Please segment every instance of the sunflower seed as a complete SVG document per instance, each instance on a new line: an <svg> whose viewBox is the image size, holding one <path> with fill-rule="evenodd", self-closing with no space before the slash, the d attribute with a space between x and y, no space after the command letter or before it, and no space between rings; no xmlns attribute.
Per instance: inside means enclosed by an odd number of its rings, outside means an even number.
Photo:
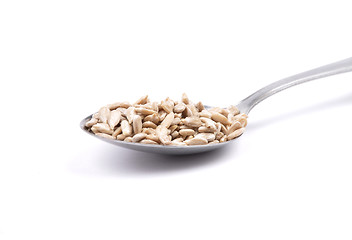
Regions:
<svg viewBox="0 0 352 240"><path fill-rule="evenodd" d="M167 113L169 113L173 112L174 107L174 103L172 101L168 100L166 101L162 101L161 104L161 108L165 110L164 111Z"/></svg>
<svg viewBox="0 0 352 240"><path fill-rule="evenodd" d="M135 113L135 109L134 107L130 107L125 111L125 115L129 123L132 123L133 119L133 117L137 114Z"/></svg>
<svg viewBox="0 0 352 240"><path fill-rule="evenodd" d="M111 139L115 140L115 137L112 136L108 134L104 133L96 133L95 135L109 139Z"/></svg>
<svg viewBox="0 0 352 240"><path fill-rule="evenodd" d="M171 145L180 146L184 146L188 145L184 142L174 141L175 140L171 141Z"/></svg>
<svg viewBox="0 0 352 240"><path fill-rule="evenodd" d="M179 103L176 105L175 106L173 111L176 113L181 113L185 110L186 106L182 101L181 103Z"/></svg>
<svg viewBox="0 0 352 240"><path fill-rule="evenodd" d="M181 121L182 120L178 117L176 117L176 114L171 124L174 125L178 125Z"/></svg>
<svg viewBox="0 0 352 240"><path fill-rule="evenodd" d="M156 112L160 111L159 110L158 103L156 102L152 102L151 106L152 104L152 109Z"/></svg>
<svg viewBox="0 0 352 240"><path fill-rule="evenodd" d="M194 133L196 132L192 129L181 129L179 132L180 135L185 137L188 136L196 134Z"/></svg>
<svg viewBox="0 0 352 240"><path fill-rule="evenodd" d="M174 119L174 113L172 112L170 112L164 119L161 123L160 126L162 127L169 128Z"/></svg>
<svg viewBox="0 0 352 240"><path fill-rule="evenodd" d="M113 133L113 129L112 131L110 127L107 123L99 123L95 124L93 127L92 125L92 130L95 130L97 132L109 134L112 134Z"/></svg>
<svg viewBox="0 0 352 240"><path fill-rule="evenodd" d="M206 126L202 126L198 128L198 132L203 133L212 133L216 132L216 127L215 129L204 127Z"/></svg>
<svg viewBox="0 0 352 240"><path fill-rule="evenodd" d="M220 131L224 133L226 136L228 133L228 131L226 127L221 123L219 123L220 127Z"/></svg>
<svg viewBox="0 0 352 240"><path fill-rule="evenodd" d="M122 141L126 138L126 136L122 134L118 134L120 135L117 135L116 139Z"/></svg>
<svg viewBox="0 0 352 240"><path fill-rule="evenodd" d="M188 106L186 106L184 111L182 113L182 117L189 117L193 115L192 112Z"/></svg>
<svg viewBox="0 0 352 240"><path fill-rule="evenodd" d="M177 125L171 125L169 128L169 129L171 133L175 131L178 127Z"/></svg>
<svg viewBox="0 0 352 240"><path fill-rule="evenodd" d="M127 136L125 137L132 135L132 127L127 120L123 120L121 123L121 126L123 135Z"/></svg>
<svg viewBox="0 0 352 240"><path fill-rule="evenodd" d="M173 142L183 142L184 140L184 139L180 137L181 138L177 138L173 140L171 141Z"/></svg>
<svg viewBox="0 0 352 240"><path fill-rule="evenodd" d="M219 140L214 140L214 141L207 143L210 144L215 144L219 143Z"/></svg>
<svg viewBox="0 0 352 240"><path fill-rule="evenodd" d="M99 120L99 112L97 112L93 114L93 118L94 118Z"/></svg>
<svg viewBox="0 0 352 240"><path fill-rule="evenodd" d="M214 129L215 131L216 127L215 122L212 120L208 118L204 117L200 117L200 119L204 124L205 122L205 125L207 128Z"/></svg>
<svg viewBox="0 0 352 240"><path fill-rule="evenodd" d="M159 113L159 121L163 121L167 114L164 110L160 110L162 111L159 111L158 115Z"/></svg>
<svg viewBox="0 0 352 240"><path fill-rule="evenodd" d="M190 102L188 97L185 92L184 94L183 92L182 97L182 102L185 104L189 104Z"/></svg>
<svg viewBox="0 0 352 240"><path fill-rule="evenodd" d="M210 111L213 112L217 112L225 116L228 116L229 112L229 110L227 109L222 108L218 107L213 107L215 108L211 108Z"/></svg>
<svg viewBox="0 0 352 240"><path fill-rule="evenodd" d="M110 110L114 110L118 108L128 108L132 105L130 103L126 102L118 102L111 104L107 105L107 106Z"/></svg>
<svg viewBox="0 0 352 240"><path fill-rule="evenodd" d="M194 135L190 135L186 137L185 136L185 140L189 140L194 138Z"/></svg>
<svg viewBox="0 0 352 240"><path fill-rule="evenodd" d="M217 132L215 136L217 141L218 140L219 140L225 136L226 135L222 132Z"/></svg>
<svg viewBox="0 0 352 240"><path fill-rule="evenodd" d="M135 134L132 138L132 142L139 142L145 138L146 138L147 134L143 133L137 133L139 134Z"/></svg>
<svg viewBox="0 0 352 240"><path fill-rule="evenodd" d="M230 140L231 140L238 137L243 134L245 128L242 127L242 128L236 130L229 135L228 135L227 139Z"/></svg>
<svg viewBox="0 0 352 240"><path fill-rule="evenodd" d="M143 122L142 127L145 128L151 128L156 129L157 125L154 123L150 121L145 121L147 122Z"/></svg>
<svg viewBox="0 0 352 240"><path fill-rule="evenodd" d="M204 145L208 143L208 141L206 139L202 138L193 138L191 139L185 140L184 142L188 145Z"/></svg>
<svg viewBox="0 0 352 240"><path fill-rule="evenodd" d="M90 120L85 123L85 126L89 128L96 124L97 122L98 124L98 119L96 118L91 118Z"/></svg>
<svg viewBox="0 0 352 240"><path fill-rule="evenodd" d="M153 140L155 142L160 143L160 141L157 135L155 134L148 134L146 137L146 139Z"/></svg>
<svg viewBox="0 0 352 240"><path fill-rule="evenodd" d="M203 109L205 110L202 110L199 114L200 118L201 117L211 118L212 114L207 110Z"/></svg>
<svg viewBox="0 0 352 240"><path fill-rule="evenodd" d="M157 145L158 143L152 140L148 139L144 139L139 143L148 144L153 144Z"/></svg>
<svg viewBox="0 0 352 240"><path fill-rule="evenodd" d="M136 114L133 118L133 130L134 134L138 134L142 132L142 120L141 116L137 115Z"/></svg>
<svg viewBox="0 0 352 240"><path fill-rule="evenodd" d="M192 114L192 116L199 116L199 114L197 108L192 104L188 104L187 106L190 110Z"/></svg>
<svg viewBox="0 0 352 240"><path fill-rule="evenodd" d="M230 123L228 119L223 115L220 113L215 111L211 111L211 119L217 122L219 122L225 125L229 125Z"/></svg>
<svg viewBox="0 0 352 240"><path fill-rule="evenodd" d="M115 139L117 136L118 135L122 132L122 130L121 125L120 127L118 127L113 133L112 135Z"/></svg>
<svg viewBox="0 0 352 240"><path fill-rule="evenodd" d="M126 142L132 142L132 137L128 136L130 137L127 137L123 140Z"/></svg>
<svg viewBox="0 0 352 240"><path fill-rule="evenodd" d="M200 112L205 109L203 104L201 103L203 102L198 102L196 105L197 110Z"/></svg>
<svg viewBox="0 0 352 240"><path fill-rule="evenodd" d="M248 116L246 114L242 113L243 114L239 114L233 117L234 122L235 121L239 121L241 123L242 127L246 127L247 125L247 120Z"/></svg>
<svg viewBox="0 0 352 240"><path fill-rule="evenodd" d="M119 123L121 119L121 112L117 110L112 110L110 114L110 118L108 120L109 125L111 129L114 129Z"/></svg>
<svg viewBox="0 0 352 240"><path fill-rule="evenodd" d="M174 139L178 137L179 136L179 132L178 131L174 131L171 133L171 137Z"/></svg>
<svg viewBox="0 0 352 240"><path fill-rule="evenodd" d="M234 121L229 128L227 132L228 136L229 135L232 133L236 130L242 127L242 124L238 121Z"/></svg>
<svg viewBox="0 0 352 240"><path fill-rule="evenodd" d="M236 115L240 113L239 109L235 106L232 105L228 107L228 109L230 113L231 114Z"/></svg>
<svg viewBox="0 0 352 240"><path fill-rule="evenodd" d="M144 119L144 121L150 121L154 123L154 124L158 124L160 120L159 115L156 113L155 113L151 115L147 115Z"/></svg>
<svg viewBox="0 0 352 240"><path fill-rule="evenodd" d="M195 134L195 138L201 138L205 139L209 142L211 142L215 140L215 134L209 133L200 133L196 135Z"/></svg>
<svg viewBox="0 0 352 240"><path fill-rule="evenodd" d="M156 134L156 130L152 128L143 128L142 132L148 134Z"/></svg>
<svg viewBox="0 0 352 240"><path fill-rule="evenodd" d="M227 136L225 135L218 141L221 143L227 141Z"/></svg>
<svg viewBox="0 0 352 240"><path fill-rule="evenodd" d="M110 109L106 107L102 107L99 111L99 118L100 122L105 123L107 123L109 118L110 118Z"/></svg>
<svg viewBox="0 0 352 240"><path fill-rule="evenodd" d="M194 116L190 117L186 117L183 121L183 122L186 126L193 127L200 127L202 125L202 121L197 117Z"/></svg>
<svg viewBox="0 0 352 240"><path fill-rule="evenodd" d="M145 115L150 115L156 113L154 110L143 107L138 107L134 109L136 113L139 113Z"/></svg>
<svg viewBox="0 0 352 240"><path fill-rule="evenodd" d="M148 95L144 95L146 96L143 96L135 102L135 105L142 104L146 104L148 101Z"/></svg>
<svg viewBox="0 0 352 240"><path fill-rule="evenodd" d="M171 136L168 135L168 129L166 127L162 126L158 126L156 129L156 134L158 137L160 141L163 145L169 145L171 141Z"/></svg>

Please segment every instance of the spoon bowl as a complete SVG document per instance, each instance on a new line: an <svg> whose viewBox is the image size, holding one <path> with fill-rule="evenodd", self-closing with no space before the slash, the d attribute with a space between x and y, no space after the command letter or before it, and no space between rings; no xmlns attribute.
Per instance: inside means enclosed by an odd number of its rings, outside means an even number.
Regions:
<svg viewBox="0 0 352 240"><path fill-rule="evenodd" d="M272 95L290 87L313 80L323 78L329 76L352 71L352 57L347 59L343 60L304 72L292 76L275 82L267 86L260 89L238 103L237 106L241 113L248 114L254 106L255 106L263 100ZM122 147L139 151L163 154L177 155L193 154L207 152L221 148L233 141L233 140L220 143L204 145L182 146L176 146L158 145L135 143L109 139L95 135L86 128L85 123L93 116L91 115L81 120L80 127L87 133L103 141ZM205 108L210 108L209 106L205 106Z"/></svg>
<svg viewBox="0 0 352 240"><path fill-rule="evenodd" d="M233 140L215 144L203 145L181 146L176 146L145 144L129 142L122 141L110 139L102 137L96 135L90 131L85 127L85 123L92 118L92 114L83 119L80 123L81 129L90 135L95 137L101 140L117 146L139 151L146 152L161 154L174 155L181 155L196 154L211 151L222 148ZM205 106L206 109L211 107Z"/></svg>

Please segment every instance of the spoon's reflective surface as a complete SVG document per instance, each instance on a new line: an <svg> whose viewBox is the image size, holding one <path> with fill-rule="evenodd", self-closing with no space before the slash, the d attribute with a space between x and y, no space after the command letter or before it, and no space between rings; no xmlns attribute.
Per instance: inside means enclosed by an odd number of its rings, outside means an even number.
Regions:
<svg viewBox="0 0 352 240"><path fill-rule="evenodd" d="M245 113L248 114L253 107L263 100L272 95L283 90L296 85L313 80L346 72L352 71L352 57L347 59L330 64L314 69L289 77L275 82L261 89L239 102L237 106L241 113ZM233 140L222 143L204 145L182 146L172 146L156 145L136 143L126 142L117 140L113 140L97 136L88 130L85 126L85 123L93 116L91 115L81 120L80 126L85 132L106 142L119 146L135 150L155 153L176 155L200 153L214 150L223 147L227 144L231 143Z"/></svg>

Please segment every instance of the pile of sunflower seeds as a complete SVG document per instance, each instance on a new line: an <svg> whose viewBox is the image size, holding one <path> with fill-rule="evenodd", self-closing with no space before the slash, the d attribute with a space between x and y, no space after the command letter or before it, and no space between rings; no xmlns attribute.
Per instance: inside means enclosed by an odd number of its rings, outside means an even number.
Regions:
<svg viewBox="0 0 352 240"><path fill-rule="evenodd" d="M231 140L238 137L243 133L247 123L247 115L242 113L234 106L223 108L214 107L206 110L201 102L195 104L190 101L186 94L182 94L181 101L173 101L169 97L159 103L150 101L147 95L142 97L133 104L126 102L117 102L103 107L86 122L85 126L96 135L102 137L115 140L145 144L155 144L180 146L214 144Z"/></svg>

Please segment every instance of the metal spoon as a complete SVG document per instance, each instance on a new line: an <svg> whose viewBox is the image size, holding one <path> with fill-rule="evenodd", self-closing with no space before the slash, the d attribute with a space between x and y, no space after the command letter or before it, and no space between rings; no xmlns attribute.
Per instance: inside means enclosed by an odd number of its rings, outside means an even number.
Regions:
<svg viewBox="0 0 352 240"><path fill-rule="evenodd" d="M293 86L313 80L323 78L329 76L352 71L352 57L347 59L343 60L304 72L275 82L265 87L260 89L238 103L237 106L241 113L249 113L251 109L263 100L272 95L283 90ZM97 136L89 131L85 126L85 123L93 116L91 115L81 120L80 126L85 132L106 142L119 146L140 151L164 154L177 155L200 153L219 149L232 141L229 141L222 143L206 145L184 146L173 146L155 145L135 143L113 140ZM210 108L209 106L205 106L206 108Z"/></svg>

